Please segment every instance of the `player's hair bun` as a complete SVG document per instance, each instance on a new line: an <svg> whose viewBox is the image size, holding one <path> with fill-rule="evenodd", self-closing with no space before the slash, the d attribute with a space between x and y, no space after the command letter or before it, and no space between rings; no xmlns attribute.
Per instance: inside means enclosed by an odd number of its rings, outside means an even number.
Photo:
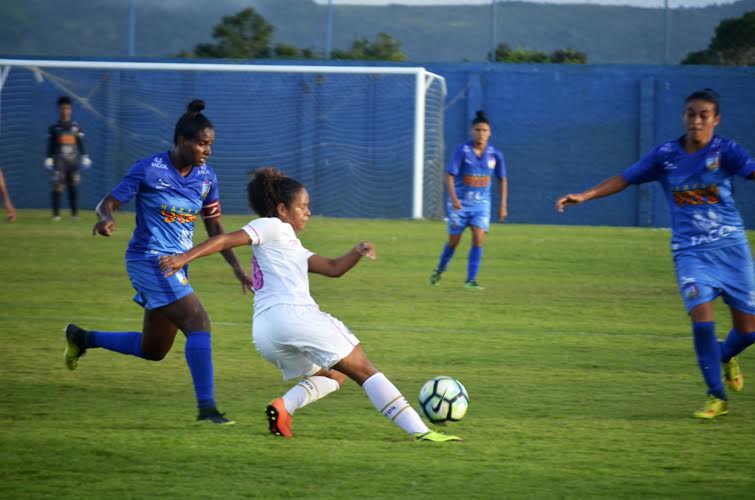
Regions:
<svg viewBox="0 0 755 500"><path fill-rule="evenodd" d="M472 125L476 125L480 123L490 124L489 120L483 110L480 110L476 111L475 117L472 121Z"/></svg>
<svg viewBox="0 0 755 500"><path fill-rule="evenodd" d="M206 105L204 101L200 99L195 99L190 102L187 106L187 113L195 114L200 112L205 109Z"/></svg>

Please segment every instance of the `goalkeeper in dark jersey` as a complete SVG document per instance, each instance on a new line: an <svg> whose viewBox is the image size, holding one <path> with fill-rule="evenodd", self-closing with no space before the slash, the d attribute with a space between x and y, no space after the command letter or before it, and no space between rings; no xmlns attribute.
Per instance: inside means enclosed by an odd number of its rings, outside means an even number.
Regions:
<svg viewBox="0 0 755 500"><path fill-rule="evenodd" d="M47 156L44 167L52 172L51 180L52 188L52 209L54 222L60 220L59 210L61 197L65 187L67 187L69 203L73 219L78 219L78 185L80 181L79 167L90 168L92 162L85 150L83 139L84 134L79 124L71 119L72 115L72 102L69 96L61 96L57 101L59 120L49 127L48 136Z"/></svg>

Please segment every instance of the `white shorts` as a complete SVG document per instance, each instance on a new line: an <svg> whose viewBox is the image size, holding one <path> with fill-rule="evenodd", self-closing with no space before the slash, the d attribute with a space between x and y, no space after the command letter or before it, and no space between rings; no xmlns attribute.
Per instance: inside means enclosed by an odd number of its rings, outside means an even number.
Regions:
<svg viewBox="0 0 755 500"><path fill-rule="evenodd" d="M257 350L266 359L278 367L282 372L284 380L312 375L322 368L329 369L351 353L360 342L341 321L322 311L316 306L278 304L255 315L253 322L253 341Z"/></svg>

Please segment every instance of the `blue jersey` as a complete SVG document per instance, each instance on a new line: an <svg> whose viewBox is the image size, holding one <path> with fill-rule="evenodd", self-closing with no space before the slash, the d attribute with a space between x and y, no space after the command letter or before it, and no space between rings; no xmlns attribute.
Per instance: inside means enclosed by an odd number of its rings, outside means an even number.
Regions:
<svg viewBox="0 0 755 500"><path fill-rule="evenodd" d="M743 222L732 195L732 175L746 177L755 172L755 162L742 147L730 140L715 135L707 147L688 155L683 146L684 137L658 146L638 162L625 170L622 174L626 181L633 184L655 181L659 182L666 196L671 215L672 249L675 253L684 250L722 248L746 241Z"/></svg>
<svg viewBox="0 0 755 500"><path fill-rule="evenodd" d="M491 180L493 173L500 179L506 178L506 169L502 153L491 145L487 145L482 155L478 157L475 153L472 141L468 141L457 148L446 170L448 174L455 176L454 185L456 194L462 205L462 209L483 210L489 210L491 197L490 192Z"/></svg>
<svg viewBox="0 0 755 500"><path fill-rule="evenodd" d="M149 256L182 253L193 247L193 236L195 221L201 211L204 219L220 217L220 207L216 173L209 165L195 166L187 176L183 177L173 165L168 152L163 152L139 161L131 167L122 181L112 190L111 195L124 204L136 196L136 227L127 249L126 259L143 258Z"/></svg>

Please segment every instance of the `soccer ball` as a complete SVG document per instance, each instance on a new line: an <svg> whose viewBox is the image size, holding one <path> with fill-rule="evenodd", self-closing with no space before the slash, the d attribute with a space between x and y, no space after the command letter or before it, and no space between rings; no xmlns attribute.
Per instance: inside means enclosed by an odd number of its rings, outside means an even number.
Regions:
<svg viewBox="0 0 755 500"><path fill-rule="evenodd" d="M464 386L457 380L451 377L445 376L440 376L432 379L425 383L422 388L419 395L419 401L420 407L425 416L433 423L444 423L448 421L458 421L462 419L467 411L469 403L469 396Z"/></svg>

